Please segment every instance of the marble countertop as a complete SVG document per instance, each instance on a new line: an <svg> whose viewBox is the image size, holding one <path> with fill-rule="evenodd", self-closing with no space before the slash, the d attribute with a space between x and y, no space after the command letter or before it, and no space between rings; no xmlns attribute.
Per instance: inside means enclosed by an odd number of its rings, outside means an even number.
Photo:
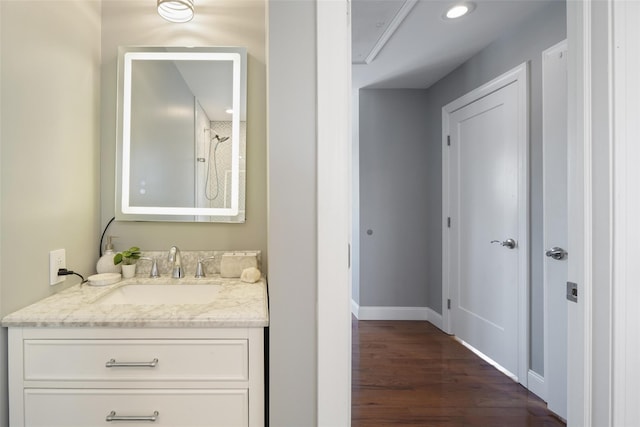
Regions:
<svg viewBox="0 0 640 427"><path fill-rule="evenodd" d="M266 282L264 278L253 284L242 282L238 279L223 279L215 276L198 279L191 278L173 279L163 277L155 279L141 278L126 279L112 285L98 287L85 284L73 286L8 315L2 321L2 326L9 327L223 327L265 327L269 324ZM221 288L213 302L201 304L162 304L154 305L122 304L108 305L96 303L99 299L115 289L130 284L160 284L168 286L194 286L210 284L220 284Z"/></svg>

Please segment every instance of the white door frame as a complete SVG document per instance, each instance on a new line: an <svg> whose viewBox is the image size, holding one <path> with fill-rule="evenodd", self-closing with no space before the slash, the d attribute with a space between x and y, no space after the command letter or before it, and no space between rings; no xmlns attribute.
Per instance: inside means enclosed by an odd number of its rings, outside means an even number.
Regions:
<svg viewBox="0 0 640 427"><path fill-rule="evenodd" d="M590 124L592 106L591 99L591 36L594 20L605 20L605 25L613 26L608 17L590 16L591 0L567 2L567 32L569 47L569 127L570 161L575 169L569 174L569 188L579 192L574 195L577 199L572 202L576 208L580 207L571 218L569 231L572 254L569 261L570 279L580 280L579 301L591 303L592 291L590 283L581 279L589 276L590 263L585 262L584 251L573 245L579 235L581 240L591 242L592 236L591 230L583 226L584 218L591 216L593 204L583 199L591 192L590 184L592 163L586 161L585 154L591 151ZM568 427L591 425L593 387L591 382L592 362L592 347L579 340L580 345L571 355L568 385L569 401ZM331 376L318 384L318 392L328 399L318 405L318 420L333 413L331 402L344 409L344 405L340 400L344 393L349 393L350 386L340 370L322 372ZM349 350L343 336L346 331L336 329L336 336L318 340L318 358L329 360L332 353L339 352L344 360L339 364L343 364L349 359ZM593 335L591 309L570 313L570 334L581 338ZM619 399L597 399L598 409L607 411L614 401L615 410L614 419L624 419L627 413L638 410L638 405L632 402L627 405ZM345 290L333 286L327 293L318 296L318 310L325 312L331 310L336 299L343 297L348 301ZM619 379L623 367L617 364L633 360L627 352L633 349L616 347L614 378ZM319 54L319 60L342 64L342 58ZM615 177L629 179L633 170L622 169L615 171ZM335 41L334 47L343 49L349 47L349 39L345 34L344 39ZM319 170L331 171L335 167L327 160L318 163ZM322 314L318 319L319 327L333 325L329 318ZM616 68L616 90L625 88L617 85L625 74L623 69ZM593 102L608 102L608 94L594 94ZM333 24L334 20L318 14L318 24ZM609 0L617 14L622 12L623 2L613 2ZM611 372L611 366L595 365L596 372ZM624 323L618 323L614 330L615 334L625 334ZM333 72L327 67L318 70L319 78ZM636 256L638 250L622 249L616 246L616 250ZM317 124L327 130L333 129L333 123L325 122ZM624 223L616 224L616 234L625 232ZM621 268L631 268L633 265L616 264L616 272ZM617 311L616 318L625 321L621 317L630 313ZM344 413L342 425L349 425L348 414ZM613 31L616 41L626 34ZM612 336L611 331L603 331L604 338ZM628 189L621 196L630 195L632 190ZM614 383L614 387L623 387L624 383ZM617 292L616 303L623 294ZM623 290L627 285L616 282ZM348 331L350 326L340 326ZM616 241L616 245L621 245L623 241ZM344 70L345 76L349 75L348 70ZM325 214L319 211L319 218ZM637 65L632 71L638 72ZM635 32L639 26L635 23ZM634 28L625 28L628 32ZM636 308L635 317L639 316ZM331 391L336 391L332 398ZM638 207L633 205L637 213ZM619 345L624 344L617 339Z"/></svg>
<svg viewBox="0 0 640 427"><path fill-rule="evenodd" d="M568 426L584 426L591 425L591 360L592 356L591 339L591 270L591 244L592 240L591 225L591 70L591 25L589 0L583 2L567 2L568 25L567 36L569 46L568 77L568 214L571 219L568 230L569 246L573 250L568 260L568 280L578 284L578 302L568 306L568 358L576 357L568 367L568 389L567 418Z"/></svg>
<svg viewBox="0 0 640 427"><path fill-rule="evenodd" d="M556 95L548 86L545 64L555 61L554 56L563 53L566 57L567 49L567 39L550 47L542 52L543 74L542 72L543 88L542 94L543 122L543 200L545 207L543 218L543 249L548 249L558 244L557 240L547 238L549 231L549 223L556 224L555 219L549 217L546 206L549 201L547 190L548 168L547 160L554 155L553 145L556 140L552 137L551 142L547 140L548 125L546 119L549 113L554 114L553 105L557 101ZM553 378L549 375L550 371L550 364L554 363L550 355L550 332L555 326L555 318L549 307L554 303L559 304L568 304L564 296L562 301L552 300L550 294L555 293L556 298L559 293L564 293L564 289L551 288L548 278L550 268L548 263L566 262L565 260L559 261L544 259L543 264L544 300L543 316L544 322L544 373L543 386L537 395L548 402L550 397L554 398L554 393L549 391L550 382L564 381L566 386L566 368L563 379ZM570 250L563 239L563 249ZM550 111L546 111L548 104L552 105ZM557 196L556 190L550 189ZM564 140L566 144L566 134Z"/></svg>
<svg viewBox="0 0 640 427"><path fill-rule="evenodd" d="M594 378L599 377L605 381L599 385L602 390L608 388L610 363L594 364L593 359L597 351L610 352L610 342L607 338L606 325L598 330L599 336L594 335L593 318L594 302L598 302L599 308L607 309L606 301L593 301L593 270L594 250L597 246L594 240L594 225L609 228L609 223L594 224L594 212L607 213L611 207L594 205L594 186L593 175L596 165L606 167L609 159L593 158L593 129L609 119L604 115L596 116L595 104L609 105L609 81L596 73L596 59L609 65L607 41L595 43L594 33L597 29L610 28L610 17L605 14L593 14L594 1L567 1L567 36L569 48L568 69L569 80L568 91L568 214L571 219L568 230L569 244L572 253L568 259L568 280L578 285L578 302L568 306L568 369L568 386L567 419L569 427L593 425L610 425L610 396L600 399L594 399ZM594 339L604 346L600 349L593 345ZM605 255L600 261L605 261L610 257ZM601 286L610 286L603 282Z"/></svg>
<svg viewBox="0 0 640 427"><path fill-rule="evenodd" d="M351 165L351 74L350 3L346 0L317 0L316 6L317 66L317 285L317 423L318 427L349 426L351 421L351 287L349 265L349 253L351 214Z"/></svg>
<svg viewBox="0 0 640 427"><path fill-rule="evenodd" d="M614 260L613 269L613 343L612 395L617 398L613 401L611 425L622 426L638 425L640 421L640 407L638 403L640 372L637 363L640 351L640 340L635 325L640 324L640 311L637 306L640 296L636 280L640 274L637 261L640 257L640 246L637 239L640 234L640 198L637 191L640 180L640 144L640 127L637 120L640 115L640 82L637 77L640 70L640 5L636 2L612 2L612 17L615 24L612 43L615 47L613 55L613 107L615 114L613 124L613 179L616 195L613 199L614 224L613 245Z"/></svg>
<svg viewBox="0 0 640 427"><path fill-rule="evenodd" d="M529 220L529 150L528 99L528 64L524 63L444 106L442 112L443 216L442 234L443 250L443 278L442 289L443 325L445 332L452 333L450 310L447 309L450 296L450 270L451 266L450 253L451 247L448 220L450 216L450 184L449 180L450 166L449 151L447 146L450 121L449 116L455 111L514 82L518 87L518 191L519 195L518 206L518 231L519 235L518 248L518 368L516 374L520 383L526 386L527 382L529 362Z"/></svg>

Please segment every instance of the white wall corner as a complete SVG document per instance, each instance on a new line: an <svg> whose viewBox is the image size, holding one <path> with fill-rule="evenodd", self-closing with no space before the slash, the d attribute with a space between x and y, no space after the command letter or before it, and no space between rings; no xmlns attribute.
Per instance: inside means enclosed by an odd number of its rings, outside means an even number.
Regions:
<svg viewBox="0 0 640 427"><path fill-rule="evenodd" d="M426 308L427 314L427 321L428 321L439 329L443 331L444 332L446 332L443 327L443 316L432 309L428 307Z"/></svg>
<svg viewBox="0 0 640 427"><path fill-rule="evenodd" d="M355 319L360 319L359 313L360 309L360 308L359 304L354 300L352 298L351 303L351 313L357 318Z"/></svg>

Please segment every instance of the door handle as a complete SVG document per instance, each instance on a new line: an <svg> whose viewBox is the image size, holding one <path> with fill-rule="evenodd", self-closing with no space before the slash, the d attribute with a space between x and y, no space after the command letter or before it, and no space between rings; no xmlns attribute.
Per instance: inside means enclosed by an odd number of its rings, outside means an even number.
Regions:
<svg viewBox="0 0 640 427"><path fill-rule="evenodd" d="M515 240L511 238L508 239L502 242L498 240L492 240L491 243L496 243L501 244L499 245L509 248L507 249L512 249L516 248L517 244Z"/></svg>
<svg viewBox="0 0 640 427"><path fill-rule="evenodd" d="M556 260L562 260L566 258L568 254L568 252L563 249L559 247L552 247L552 248L546 251L545 254L548 257L552 258Z"/></svg>

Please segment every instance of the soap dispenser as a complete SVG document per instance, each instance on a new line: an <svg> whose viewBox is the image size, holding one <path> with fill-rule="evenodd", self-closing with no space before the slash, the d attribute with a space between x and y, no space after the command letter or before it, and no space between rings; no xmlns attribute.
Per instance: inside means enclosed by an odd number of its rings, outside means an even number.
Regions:
<svg viewBox="0 0 640 427"><path fill-rule="evenodd" d="M107 236L107 242L106 249L104 253L99 259L97 263L96 268L97 273L121 273L121 265L115 265L113 260L115 255L113 249L112 236Z"/></svg>

